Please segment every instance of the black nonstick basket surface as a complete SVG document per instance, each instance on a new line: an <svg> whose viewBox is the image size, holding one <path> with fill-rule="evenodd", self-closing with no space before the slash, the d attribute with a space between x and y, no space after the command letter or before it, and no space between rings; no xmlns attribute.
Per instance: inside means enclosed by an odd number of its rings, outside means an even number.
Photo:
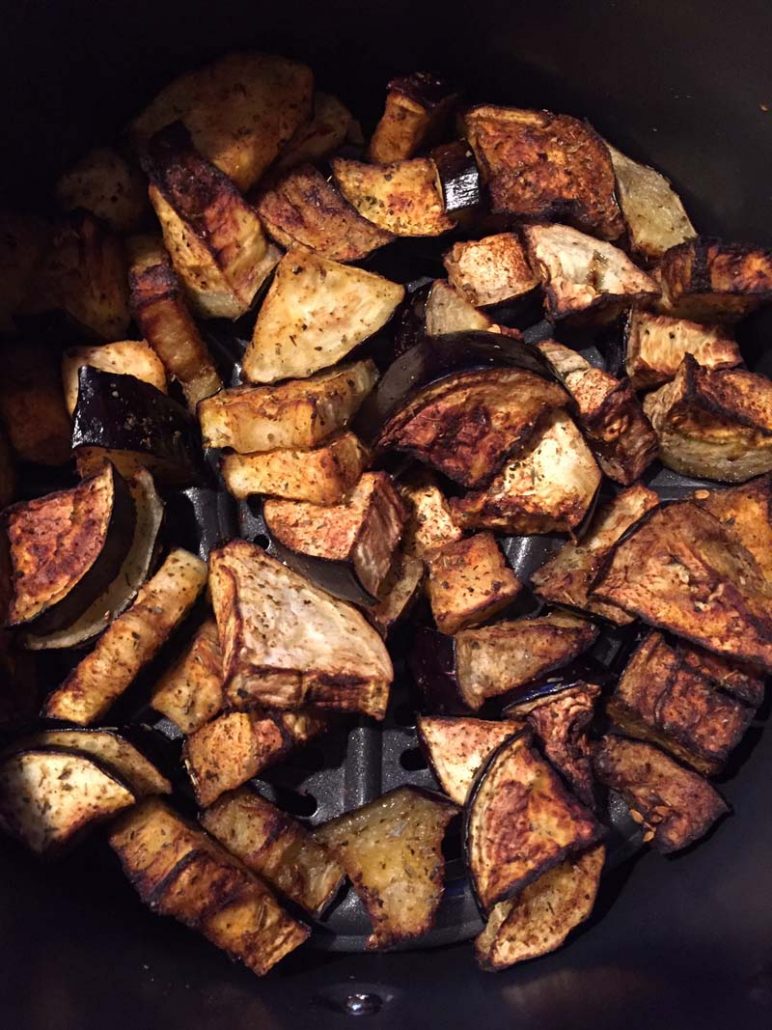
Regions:
<svg viewBox="0 0 772 1030"><path fill-rule="evenodd" d="M56 866L41 867L12 845L0 845L0 1026L30 1030L144 1027L248 1028L343 1027L358 1019L373 1027L596 1027L766 1027L772 1024L772 825L772 742L761 731L765 707L720 787L735 811L702 846L670 861L640 850L633 826L617 812L608 870L593 920L564 950L496 977L476 970L466 939L479 930L479 918L462 876L459 838L448 838L448 884L436 928L418 950L382 955L361 954L369 923L352 891L337 901L313 950L306 946L261 983L181 927L146 913L105 848L95 841ZM768 244L772 238L770 189L772 80L768 59L772 12L767 2L618 2L533 4L391 3L168 3L30 3L4 8L4 38L0 38L0 73L4 136L0 203L12 207L43 205L57 172L86 147L108 136L172 74L218 53L248 45L300 57L312 64L322 85L341 93L368 125L376 117L385 80L397 73L428 66L452 75L475 98L546 107L587 116L601 132L635 157L653 162L672 177L696 224L706 231ZM363 721L309 746L265 776L259 787L312 825L403 783L433 785L417 749L407 675L398 663L396 692L383 731ZM176 542L203 550L232 535L260 536L257 514L211 487L192 490L170 500L168 523ZM177 746L171 726L131 699L115 717L144 724L135 732L172 765ZM770 320L761 316L744 328L743 349L750 366L772 372ZM508 540L508 558L523 577L540 564L554 540L533 537ZM212 345L225 367L237 365L240 327L211 326ZM402 280L439 273L436 248L414 249L401 267ZM649 479L663 497L678 497L696 484L654 468ZM612 673L631 642L605 636L593 657ZM596 363L615 362L614 339L586 354Z"/></svg>

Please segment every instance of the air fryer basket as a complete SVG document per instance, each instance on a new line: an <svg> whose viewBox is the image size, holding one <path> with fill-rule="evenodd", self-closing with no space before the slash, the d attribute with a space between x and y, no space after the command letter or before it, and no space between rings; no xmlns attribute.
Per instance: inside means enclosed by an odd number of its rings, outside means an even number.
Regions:
<svg viewBox="0 0 772 1030"><path fill-rule="evenodd" d="M336 954L305 948L261 983L181 928L146 914L102 846L88 846L57 867L41 869L19 850L0 841L0 1025L26 1030L144 1027L337 1027L358 1016L369 1026L467 1027L471 1025L617 1026L768 1026L772 1016L772 835L767 784L772 781L772 743L754 726L723 787L736 815L697 850L672 861L648 854L632 865L637 841L631 825L620 818L596 916L567 950L495 977L476 971L467 945L446 946L476 933L480 921L458 870L457 844L449 840L449 883L436 927L422 951L387 955L337 954L361 949L368 922L352 891L337 904L318 943ZM54 6L28 4L5 13L6 38L0 42L5 160L0 171L3 204L41 206L58 170L88 145L105 138L173 73L230 48L253 46L301 57L369 123L378 110L384 82L396 72L429 66L448 73L475 98L555 108L588 117L605 136L671 175L701 230L768 243L772 237L770 115L763 109L772 99L767 53L772 11L763 0L747 0L735 11L728 2L639 3L632 0L541 6L496 0L473 10L461 2L281 4L165 2L91 5L63 0ZM317 823L403 782L432 785L417 750L403 670L383 733L366 723L308 747L267 775L262 785L295 813ZM189 546L207 547L237 533L253 538L261 530L252 510L210 490L190 491L172 513ZM770 372L770 319L759 318L747 328L743 349L751 365ZM506 549L518 573L538 566L550 540L512 539ZM652 484L666 497L680 496L690 484L661 471ZM237 359L238 335L228 331L213 341L224 364ZM156 720L146 739L174 752L171 725ZM595 657L612 668L625 641L610 641Z"/></svg>

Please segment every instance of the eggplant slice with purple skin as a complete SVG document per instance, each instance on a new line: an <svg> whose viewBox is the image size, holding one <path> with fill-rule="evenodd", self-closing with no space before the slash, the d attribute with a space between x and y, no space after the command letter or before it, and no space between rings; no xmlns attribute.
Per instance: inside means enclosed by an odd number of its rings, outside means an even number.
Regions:
<svg viewBox="0 0 772 1030"><path fill-rule="evenodd" d="M410 158L439 137L458 98L450 85L438 76L429 72L415 72L389 81L384 111L373 133L368 150L368 159L377 164L385 164Z"/></svg>
<svg viewBox="0 0 772 1030"><path fill-rule="evenodd" d="M481 206L483 202L483 187L481 175L472 149L465 140L459 140L452 143L440 145L431 151L431 156L435 164L445 212L452 216L462 215Z"/></svg>

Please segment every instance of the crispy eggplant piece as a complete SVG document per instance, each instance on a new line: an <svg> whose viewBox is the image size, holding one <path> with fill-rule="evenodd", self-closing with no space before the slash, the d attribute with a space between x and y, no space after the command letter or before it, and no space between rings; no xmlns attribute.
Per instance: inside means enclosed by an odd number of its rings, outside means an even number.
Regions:
<svg viewBox="0 0 772 1030"><path fill-rule="evenodd" d="M729 482L742 482L772 470L772 383L767 377L738 369L708 369L700 367L690 354L686 354L673 381L664 385L644 399L644 408L659 438L659 456L664 465L682 474Z"/></svg>
<svg viewBox="0 0 772 1030"><path fill-rule="evenodd" d="M675 647L685 668L690 670L700 677L711 681L719 689L737 698L755 710L763 703L765 692L765 675L760 669L731 660L712 653L674 637L671 643Z"/></svg>
<svg viewBox="0 0 772 1030"><path fill-rule="evenodd" d="M481 175L472 149L464 139L433 148L430 155L435 164L445 212L451 216L462 215L480 206L483 202L483 185Z"/></svg>
<svg viewBox="0 0 772 1030"><path fill-rule="evenodd" d="M170 376L179 382L189 407L194 411L198 402L218 391L222 386L222 381L188 307L182 288L160 237L140 236L129 240L130 263L129 280L132 313L147 341L157 353Z"/></svg>
<svg viewBox="0 0 772 1030"><path fill-rule="evenodd" d="M407 554L423 559L428 559L447 545L460 541L463 533L453 520L450 505L438 486L436 478L430 471L421 469L412 473L398 484L399 491L408 508L408 514L403 537L403 546Z"/></svg>
<svg viewBox="0 0 772 1030"><path fill-rule="evenodd" d="M766 475L741 485L725 489L708 491L703 489L695 491L691 499L718 519L728 535L747 549L756 561L767 581L772 582L772 476Z"/></svg>
<svg viewBox="0 0 772 1030"><path fill-rule="evenodd" d="M252 790L243 789L222 798L201 814L200 821L205 830L273 888L300 906L312 916L319 917L338 892L345 876L343 868L326 847L319 843L304 826Z"/></svg>
<svg viewBox="0 0 772 1030"><path fill-rule="evenodd" d="M304 378L343 359L355 347L371 336L387 323L404 297L404 287L373 273L327 259L299 245L287 253L278 264L273 281L261 306L251 339L242 362L243 376L251 382L268 383L291 377Z"/></svg>
<svg viewBox="0 0 772 1030"><path fill-rule="evenodd" d="M344 158L332 158L331 165L336 184L344 196L362 216L380 228L399 237L428 237L440 235L454 228L455 222L445 213L442 194L438 184L436 166L431 158L423 157L386 164L372 165Z"/></svg>
<svg viewBox="0 0 772 1030"><path fill-rule="evenodd" d="M591 597L619 605L655 627L669 630L713 652L772 671L772 592L769 582L750 553L727 534L718 519L692 502L684 501L656 508L619 540L595 582Z"/></svg>
<svg viewBox="0 0 772 1030"><path fill-rule="evenodd" d="M734 322L772 300L772 250L744 244L729 244L713 238L701 236L671 248L665 253L654 271L654 275L662 290L662 311L676 317L711 322Z"/></svg>
<svg viewBox="0 0 772 1030"><path fill-rule="evenodd" d="M595 498L602 476L593 456L577 426L565 412L559 410L552 412L540 431L515 459L510 459L486 489L469 493L450 502L453 520L463 528L495 530L510 534L527 534L571 531L583 521Z"/></svg>
<svg viewBox="0 0 772 1030"><path fill-rule="evenodd" d="M9 342L3 346L3 374L0 378L0 418L14 453L20 460L38 464L55 466L64 464L72 458L70 438L72 425L65 405L57 358L46 346L38 344Z"/></svg>
<svg viewBox="0 0 772 1030"><path fill-rule="evenodd" d="M289 564L318 582L332 593L346 597L350 593L363 594L371 601L379 596L392 568L403 531L406 515L405 506L386 472L371 472L363 475L344 503L326 506L300 501L270 499L263 504L263 517L270 536L282 549ZM328 562L352 581L353 591L334 581Z"/></svg>
<svg viewBox="0 0 772 1030"><path fill-rule="evenodd" d="M312 114L313 73L305 65L277 56L244 52L229 54L206 66L178 77L161 91L131 126L132 136L141 150L154 134L171 123L181 119L189 131L196 149L245 191L254 184Z"/></svg>
<svg viewBox="0 0 772 1030"><path fill-rule="evenodd" d="M686 354L691 354L700 366L711 368L731 368L742 364L742 357L737 344L726 328L719 325L706 325L633 307L628 317L625 334L626 348L625 368L634 389L648 389L674 379Z"/></svg>
<svg viewBox="0 0 772 1030"><path fill-rule="evenodd" d="M615 605L591 599L589 595L592 584L611 549L625 531L659 503L658 494L641 484L634 484L621 492L597 510L585 534L578 540L567 541L560 551L531 575L531 586L539 597L548 602L599 615L618 626L633 622L633 616Z"/></svg>
<svg viewBox="0 0 772 1030"><path fill-rule="evenodd" d="M537 285L537 279L531 268L524 248L516 233L508 232L485 237L482 239L456 243L444 257L444 263L451 285L463 295L474 307L482 307L512 300L529 292Z"/></svg>
<svg viewBox="0 0 772 1030"><path fill-rule="evenodd" d="M607 240L617 239L625 229L615 194L614 172L606 145L588 124L566 115L494 106L478 106L466 111L463 118L464 134L471 144L488 187L493 212L531 221L560 219Z"/></svg>
<svg viewBox="0 0 772 1030"><path fill-rule="evenodd" d="M153 911L172 916L195 930L260 976L290 951L299 946L309 936L309 929L286 914L266 886L203 832L156 799L149 799L125 816L111 833L110 840L128 878L142 899Z"/></svg>
<svg viewBox="0 0 772 1030"><path fill-rule="evenodd" d="M492 721L466 717L452 717L419 715L417 723L417 731L419 740L442 791L454 802L460 806L464 805L477 774L488 758L505 740L521 731L524 727L523 721L518 719Z"/></svg>
<svg viewBox="0 0 772 1030"><path fill-rule="evenodd" d="M146 185L139 169L133 166L116 151L108 147L99 147L90 151L58 179L56 187L57 202L64 211L87 210L119 233L131 232L143 218L147 209Z"/></svg>
<svg viewBox="0 0 772 1030"><path fill-rule="evenodd" d="M457 812L457 807L445 799L408 786L396 789L357 809L339 816L315 830L314 839L329 848L342 865L367 909L373 925L373 931L367 942L367 948L375 950L387 949L400 942L419 938L430 930L442 895L444 863L441 847L447 825Z"/></svg>
<svg viewBox="0 0 772 1030"><path fill-rule="evenodd" d="M11 333L18 327L15 318L24 302L51 235L51 228L44 218L32 215L0 210L0 334Z"/></svg>
<svg viewBox="0 0 772 1030"><path fill-rule="evenodd" d="M299 245L309 248L327 259L343 262L360 261L374 251L393 241L394 236L361 216L332 183L313 165L303 164L293 168L269 184L259 195L256 202L257 211L267 232L275 242L286 249Z"/></svg>
<svg viewBox="0 0 772 1030"><path fill-rule="evenodd" d="M622 250L569 227L556 224L525 226L523 230L532 267L540 277L545 294L545 308L552 319L559 319L601 309L604 317L612 318L637 301L650 299L659 296L659 289L653 278L638 268Z"/></svg>
<svg viewBox="0 0 772 1030"><path fill-rule="evenodd" d="M68 411L72 416L77 405L79 384L78 380L80 368L86 366L113 373L132 376L153 386L163 393L167 392L166 376L164 366L153 349L146 342L130 340L101 345L73 348L64 353L62 361L62 377L65 400Z"/></svg>
<svg viewBox="0 0 772 1030"><path fill-rule="evenodd" d="M665 176L651 167L634 161L611 146L607 144L616 179L616 192L627 229L627 235L633 252L648 260L657 260L670 248L693 238L697 235L680 199Z"/></svg>
<svg viewBox="0 0 772 1030"><path fill-rule="evenodd" d="M435 622L441 633L453 634L464 628L484 622L507 607L521 593L523 586L506 562L493 534L480 533L447 545L428 560L428 594Z"/></svg>
<svg viewBox="0 0 772 1030"><path fill-rule="evenodd" d="M144 666L157 654L171 633L184 618L206 585L207 565L187 551L177 549L172 551L156 574L144 584L132 605L109 626L94 648L71 672L60 687L49 696L45 708L45 716L85 725L100 719L120 695L128 688Z"/></svg>
<svg viewBox="0 0 772 1030"><path fill-rule="evenodd" d="M514 898L494 905L483 930L475 940L475 954L479 966L486 971L499 971L520 962L539 957L559 948L573 930L590 916L593 910L606 855L605 845L599 844L577 856L573 856L548 871L527 886Z"/></svg>
<svg viewBox="0 0 772 1030"><path fill-rule="evenodd" d="M686 769L656 747L649 744L616 736L605 736L596 746L594 757L594 771L600 782L621 794L634 817L644 828L644 841L663 853L679 851L703 837L717 820L729 811L727 804L715 788L696 772Z"/></svg>
<svg viewBox="0 0 772 1030"><path fill-rule="evenodd" d="M210 720L220 711L223 702L222 681L222 656L215 618L208 618L202 624L181 656L163 675L154 689L151 700L152 707L164 715L177 725L184 734L191 734Z"/></svg>
<svg viewBox="0 0 772 1030"><path fill-rule="evenodd" d="M13 587L6 623L11 626L26 625L35 632L44 633L70 625L94 602L117 575L130 547L135 529L136 512L128 486L112 465L107 464L101 472L73 487L13 506L4 512L3 525L8 538Z"/></svg>
<svg viewBox="0 0 772 1030"><path fill-rule="evenodd" d="M557 774L532 746L530 733L526 731L505 741L490 757L477 778L466 806L465 842L466 856L473 887L481 909L489 913L493 905L518 892L570 855L583 851L598 841L603 831L588 809L570 794Z"/></svg>
<svg viewBox="0 0 772 1030"><path fill-rule="evenodd" d="M396 558L391 572L382 589L378 602L366 611L366 617L385 639L393 625L402 619L412 607L422 591L425 575L425 566L422 560L412 555L400 553Z"/></svg>
<svg viewBox="0 0 772 1030"><path fill-rule="evenodd" d="M223 653L224 690L232 704L246 701L283 708L298 708L303 702L326 708L359 711L377 718L383 718L394 670L381 638L356 609L331 596L254 545L236 539L210 554L210 585Z"/></svg>
<svg viewBox="0 0 772 1030"><path fill-rule="evenodd" d="M334 433L346 427L377 380L377 371L373 361L360 361L324 372L308 380L295 380L275 386L243 387L223 391L201 402L198 411L205 447L230 447L240 453L271 451L280 448L309 448L317 446Z"/></svg>
<svg viewBox="0 0 772 1030"><path fill-rule="evenodd" d="M389 81L384 112L374 130L368 149L368 157L371 162L384 164L405 160L412 157L440 135L458 98L448 83L430 72L416 72Z"/></svg>
<svg viewBox="0 0 772 1030"><path fill-rule="evenodd" d="M290 169L298 165L323 160L346 142L355 142L360 130L349 109L336 96L317 90L313 96L312 112L309 120L300 125L292 138L283 149L273 166L275 170Z"/></svg>
<svg viewBox="0 0 772 1030"><path fill-rule="evenodd" d="M425 304L425 329L428 336L440 336L444 334L471 331L481 331L492 332L497 331L488 316L474 307L460 292L443 280L435 280L430 289Z"/></svg>

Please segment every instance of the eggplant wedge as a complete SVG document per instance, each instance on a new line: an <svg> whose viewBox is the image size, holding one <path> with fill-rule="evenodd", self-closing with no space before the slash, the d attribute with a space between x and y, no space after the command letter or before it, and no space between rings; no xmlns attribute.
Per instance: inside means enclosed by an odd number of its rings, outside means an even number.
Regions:
<svg viewBox="0 0 772 1030"><path fill-rule="evenodd" d="M445 256L444 263L450 284L457 290L476 308L510 301L531 291L537 284L537 278L532 271L524 248L516 233L507 232L469 241L456 243Z"/></svg>
<svg viewBox="0 0 772 1030"><path fill-rule="evenodd" d="M433 148L430 155L435 164L445 213L450 216L462 216L480 207L484 201L484 188L479 168L472 149L464 139Z"/></svg>
<svg viewBox="0 0 772 1030"><path fill-rule="evenodd" d="M496 329L488 316L474 307L460 292L444 280L434 280L425 302L425 331L430 336L440 336L444 334L473 331L495 332Z"/></svg>
<svg viewBox="0 0 772 1030"><path fill-rule="evenodd" d="M368 159L374 163L386 164L411 158L438 137L442 131L458 98L447 82L430 72L417 72L390 80L388 88L384 111L373 133L368 150Z"/></svg>
<svg viewBox="0 0 772 1030"><path fill-rule="evenodd" d="M112 465L106 464L101 472L72 488L13 506L5 512L3 520L8 539L13 581L13 590L7 620L10 626L27 625L33 632L44 633L67 626L80 616L116 577L130 547L135 528L135 507L127 484Z"/></svg>
<svg viewBox="0 0 772 1030"><path fill-rule="evenodd" d="M644 408L658 436L660 460L668 467L682 474L729 482L742 482L772 470L772 382L765 376L738 369L707 369L700 367L691 355L686 354L675 378L644 399Z"/></svg>
<svg viewBox="0 0 772 1030"><path fill-rule="evenodd" d="M665 176L651 167L634 161L611 146L607 144L616 179L616 192L626 225L629 242L634 253L648 260L657 260L670 248L693 238L697 235L680 199Z"/></svg>
<svg viewBox="0 0 772 1030"><path fill-rule="evenodd" d="M545 294L545 308L550 317L555 320L590 312L594 314L600 309L605 320L613 318L633 303L658 297L660 290L654 279L637 267L623 251L610 244L566 226L556 224L525 226L523 230L532 267L539 275Z"/></svg>
<svg viewBox="0 0 772 1030"><path fill-rule="evenodd" d="M231 453L224 456L221 468L222 477L229 492L240 501L254 495L264 495L319 505L338 505L356 485L365 469L368 458L368 452L352 432L344 432L318 447L310 450L280 449L261 453L245 454Z"/></svg>
<svg viewBox="0 0 772 1030"><path fill-rule="evenodd" d="M205 447L230 447L239 453L264 452L284 448L311 448L319 445L334 433L346 428L377 380L377 369L372 361L360 361L325 372L307 380L295 380L275 386L243 387L223 391L199 403L198 412Z"/></svg>
<svg viewBox="0 0 772 1030"><path fill-rule="evenodd" d="M441 789L452 801L460 806L465 805L470 790L478 773L488 758L505 740L521 731L525 725L522 720L514 719L494 721L465 717L453 717L420 715L416 727L419 740Z"/></svg>
<svg viewBox="0 0 772 1030"><path fill-rule="evenodd" d="M180 118L186 125L196 149L231 179L242 190L246 190L256 182L312 114L313 76L309 67L282 57L257 53L242 52L227 55L208 65L179 77L165 87L132 123L131 134L140 151L155 133Z"/></svg>
<svg viewBox="0 0 772 1030"><path fill-rule="evenodd" d="M475 954L479 966L486 971L499 971L521 962L542 956L558 949L574 929L591 915L595 902L606 855L605 847L601 844L570 858L549 870L527 886L513 899L497 903L492 909L484 929L475 940Z"/></svg>
<svg viewBox="0 0 772 1030"><path fill-rule="evenodd" d="M429 237L438 236L453 229L456 223L445 212L436 166L431 158L424 157L384 164L372 165L344 158L333 158L331 163L334 179L341 193L363 218L397 237Z"/></svg>
<svg viewBox="0 0 772 1030"><path fill-rule="evenodd" d="M600 616L617 625L631 624L634 617L617 606L590 598L591 587L606 558L615 544L625 532L647 512L658 505L659 497L654 491L640 484L634 484L621 492L597 510L585 534L578 540L567 541L560 551L532 574L531 585L537 595L544 601Z"/></svg>
<svg viewBox="0 0 772 1030"><path fill-rule="evenodd" d="M727 534L746 549L754 558L768 581L772 583L772 476L766 475L741 485L721 490L696 490L691 499L718 519Z"/></svg>
<svg viewBox="0 0 772 1030"><path fill-rule="evenodd" d="M709 322L734 322L772 300L772 250L741 244L730 244L708 237L702 236L672 248L665 253L654 271L654 275L662 290L662 311L676 317Z"/></svg>
<svg viewBox="0 0 772 1030"><path fill-rule="evenodd" d="M683 849L703 837L717 820L729 811L726 802L711 784L696 772L686 769L657 748L649 744L616 736L605 736L596 747L594 757L594 772L600 782L620 794L644 832L643 840L665 854Z"/></svg>
<svg viewBox="0 0 772 1030"><path fill-rule="evenodd" d="M145 181L138 168L132 165L115 150L108 147L99 147L90 151L59 178L56 187L56 197L60 208L67 212L82 210L90 212L116 232L125 233L133 231L144 216L148 207Z"/></svg>
<svg viewBox="0 0 772 1030"><path fill-rule="evenodd" d="M473 888L481 909L487 913L497 903L517 893L569 856L585 850L598 841L604 831L589 810L570 794L553 768L532 746L530 733L526 731L506 740L490 757L478 776L466 806L465 837L466 858Z"/></svg>
<svg viewBox="0 0 772 1030"><path fill-rule="evenodd" d="M617 604L655 627L669 630L713 652L772 671L772 595L769 582L751 554L728 535L717 518L695 504L684 500L654 509L624 535L615 546L595 582L591 597Z"/></svg>
<svg viewBox="0 0 772 1030"><path fill-rule="evenodd" d="M365 610L368 620L378 631L385 639L393 626L406 616L422 592L425 575L425 566L422 560L414 556L400 553L396 558L391 572L382 589L380 597L376 604Z"/></svg>
<svg viewBox="0 0 772 1030"><path fill-rule="evenodd" d="M129 340L98 346L71 348L64 353L62 361L62 378L66 405L70 415L74 414L78 398L80 368L86 366L108 372L131 376L153 386L162 393L167 393L166 373L163 365L152 347L143 341L133 341Z"/></svg>
<svg viewBox="0 0 772 1030"><path fill-rule="evenodd" d="M566 115L496 106L479 106L468 109L463 116L464 133L473 149L489 191L492 211L526 221L562 220L607 240L617 239L624 232L624 222L616 199L614 172L606 144L587 123Z"/></svg>
<svg viewBox="0 0 772 1030"><path fill-rule="evenodd" d="M408 509L407 518L403 538L403 547L406 553L427 560L446 546L460 541L463 533L460 527L454 522L449 502L440 489L435 476L427 470L420 470L412 473L398 483L399 492Z"/></svg>
<svg viewBox="0 0 772 1030"><path fill-rule="evenodd" d="M3 345L3 375L0 379L0 419L14 453L20 460L43 465L60 466L72 458L71 443L72 424L65 405L57 356L45 345L26 342L8 342Z"/></svg>
<svg viewBox="0 0 772 1030"><path fill-rule="evenodd" d="M125 477L129 478L142 468L148 469L159 481L171 486L188 486L201 480L203 474L199 437L194 417L181 405L150 384L139 380L133 376L108 372L87 365L80 368L78 374L78 396L72 433L72 445L81 474L85 475L101 467L106 459L112 462Z"/></svg>
<svg viewBox="0 0 772 1030"><path fill-rule="evenodd" d="M309 936L309 929L288 915L264 884L202 831L189 823L159 800L149 799L125 816L110 834L110 842L130 882L145 903L155 912L173 917L193 929L258 975L262 975Z"/></svg>
<svg viewBox="0 0 772 1030"><path fill-rule="evenodd" d="M626 486L636 481L656 457L658 448L657 438L629 382L618 379L601 369L594 367L577 352L550 339L539 344L539 349L549 359L575 403L580 424L603 472L614 481Z"/></svg>
<svg viewBox="0 0 772 1030"><path fill-rule="evenodd" d="M256 201L256 208L266 230L276 243L288 250L299 245L307 248L330 260L345 262L360 261L376 250L392 242L395 237L361 216L332 183L313 165L303 164L288 171L272 182L260 193Z"/></svg>
<svg viewBox="0 0 772 1030"><path fill-rule="evenodd" d="M156 574L144 584L131 606L110 625L91 652L72 670L61 686L50 695L45 706L45 716L87 725L101 718L122 693L127 689L145 665L157 654L172 632L183 620L206 585L207 565L187 551L177 549L172 551Z"/></svg>
<svg viewBox="0 0 772 1030"><path fill-rule="evenodd" d="M607 715L625 734L653 742L704 775L716 775L739 743L755 714L755 710L727 692L704 671L685 661L681 647L669 645L661 633L654 631L646 636L631 657L607 706Z"/></svg>
<svg viewBox="0 0 772 1030"><path fill-rule="evenodd" d="M132 313L145 338L159 356L170 377L179 382L189 408L194 412L199 401L217 392L222 386L222 381L188 307L182 287L160 238L152 236L137 236L129 241L130 264L129 273L130 299Z"/></svg>
<svg viewBox="0 0 772 1030"><path fill-rule="evenodd" d="M627 321L625 335L626 351L625 368L633 387L638 390L659 386L675 378L685 354L691 354L700 366L712 369L732 368L742 364L742 357L737 344L727 329L720 325L706 325L633 307Z"/></svg>
<svg viewBox="0 0 772 1030"><path fill-rule="evenodd" d="M387 323L404 297L404 287L375 274L327 259L299 245L290 250L278 264L273 281L259 311L252 336L242 362L243 376L251 382L268 383L292 377L304 378L343 359L351 350L370 337Z"/></svg>
<svg viewBox="0 0 772 1030"><path fill-rule="evenodd" d="M450 634L485 621L509 606L521 593L523 586L507 563L493 534L487 532L478 534L447 545L428 560L428 594L435 623L441 633Z"/></svg>
<svg viewBox="0 0 772 1030"><path fill-rule="evenodd" d="M353 607L333 597L245 540L234 540L210 554L210 585L223 653L224 691L231 703L247 701L282 708L296 708L306 703L326 708L356 711L383 719L393 674L392 664L379 635Z"/></svg>
<svg viewBox="0 0 772 1030"><path fill-rule="evenodd" d="M304 826L252 790L242 789L218 800L214 805L203 812L199 818L204 829L256 874L282 895L299 905L313 917L319 918L338 892L346 875L343 868L326 847L319 843Z"/></svg>
<svg viewBox="0 0 772 1030"><path fill-rule="evenodd" d="M372 921L373 931L367 942L368 949L383 950L401 942L419 938L430 930L442 895L444 867L442 843L447 826L458 810L447 800L411 787L401 787L357 809L346 813L316 829L313 838L330 849L343 867L364 904Z"/></svg>
<svg viewBox="0 0 772 1030"><path fill-rule="evenodd" d="M380 593L394 564L406 517L405 506L386 472L364 473L344 503L328 506L288 500L266 500L263 506L263 518L270 537L288 563L338 596L358 595L371 603ZM345 581L350 579L350 591Z"/></svg>
<svg viewBox="0 0 772 1030"><path fill-rule="evenodd" d="M154 689L151 700L152 707L175 723L184 734L191 734L210 720L220 711L223 702L222 681L222 657L216 623L212 617L202 623L182 655L163 675Z"/></svg>
<svg viewBox="0 0 772 1030"><path fill-rule="evenodd" d="M350 111L336 96L317 90L313 96L313 103L310 119L299 126L274 163L271 169L278 171L292 168L305 163L322 161L348 141L354 143L361 130Z"/></svg>
<svg viewBox="0 0 772 1030"><path fill-rule="evenodd" d="M93 757L62 748L36 745L3 757L0 761L0 828L18 840L38 855L53 855L75 841L88 828L135 804L136 796L126 784Z"/></svg>

